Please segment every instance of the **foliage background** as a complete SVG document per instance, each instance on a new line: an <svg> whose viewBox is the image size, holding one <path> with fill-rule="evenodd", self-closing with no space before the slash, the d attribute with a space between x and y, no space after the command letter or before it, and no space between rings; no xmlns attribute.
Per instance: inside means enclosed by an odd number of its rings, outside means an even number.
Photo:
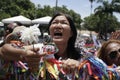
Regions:
<svg viewBox="0 0 120 80"><path fill-rule="evenodd" d="M0 3L0 22L3 19L15 16L22 15L32 20L38 18L46 16L53 16L54 13L58 12L62 12L70 14L73 18L74 21L77 28L77 29L82 30L86 30L95 31L101 34L102 35L107 35L105 34L110 33L116 30L120 29L120 21L119 23L117 19L113 14L113 12L115 12L119 13L120 11L120 0L113 0L110 2L109 2L106 0L89 0L91 4L91 9L92 7L92 3L94 2L103 4L99 6L94 10L94 14L91 14L91 15L87 17L82 20L81 17L81 15L77 13L73 10L67 9L68 8L64 5L61 7L52 7L48 5L45 5L43 8L40 4L36 5L29 0L1 0Z"/></svg>

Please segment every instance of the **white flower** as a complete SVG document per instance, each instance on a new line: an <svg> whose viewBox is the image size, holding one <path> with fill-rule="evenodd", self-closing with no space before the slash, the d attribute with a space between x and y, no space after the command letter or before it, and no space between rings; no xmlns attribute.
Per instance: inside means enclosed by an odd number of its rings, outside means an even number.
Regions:
<svg viewBox="0 0 120 80"><path fill-rule="evenodd" d="M24 29L24 30L21 31L21 37L20 38L22 41L23 42L26 44L29 44L38 43L39 39L38 37L42 34L41 33L38 27L40 25L38 24L36 25L34 25Z"/></svg>

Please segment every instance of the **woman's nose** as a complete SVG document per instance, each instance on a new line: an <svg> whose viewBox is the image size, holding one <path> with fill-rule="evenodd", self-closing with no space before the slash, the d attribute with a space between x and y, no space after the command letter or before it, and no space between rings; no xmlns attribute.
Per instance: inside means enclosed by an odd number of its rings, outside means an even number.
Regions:
<svg viewBox="0 0 120 80"><path fill-rule="evenodd" d="M60 23L61 22L57 23L55 27L58 28L62 28L62 24Z"/></svg>
<svg viewBox="0 0 120 80"><path fill-rule="evenodd" d="M59 22L59 23L56 24L59 26L63 25Z"/></svg>

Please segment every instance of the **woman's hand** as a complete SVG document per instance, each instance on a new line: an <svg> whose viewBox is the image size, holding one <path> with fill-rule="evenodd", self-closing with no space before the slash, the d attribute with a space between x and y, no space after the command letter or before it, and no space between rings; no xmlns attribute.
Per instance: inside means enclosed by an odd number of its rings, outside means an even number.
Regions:
<svg viewBox="0 0 120 80"><path fill-rule="evenodd" d="M66 74L72 73L73 72L78 69L79 63L79 61L72 59L68 59L66 60L62 60L63 65L62 66L62 67Z"/></svg>
<svg viewBox="0 0 120 80"><path fill-rule="evenodd" d="M120 67L119 65L116 69L117 72L120 73Z"/></svg>
<svg viewBox="0 0 120 80"><path fill-rule="evenodd" d="M27 46L24 48L28 50L25 50L26 54L23 56L25 60L32 72L35 71L35 72L39 70L39 65L41 58L42 57L46 55L46 53L39 53L41 54L38 53L39 49L40 48L34 48L33 50L33 47Z"/></svg>

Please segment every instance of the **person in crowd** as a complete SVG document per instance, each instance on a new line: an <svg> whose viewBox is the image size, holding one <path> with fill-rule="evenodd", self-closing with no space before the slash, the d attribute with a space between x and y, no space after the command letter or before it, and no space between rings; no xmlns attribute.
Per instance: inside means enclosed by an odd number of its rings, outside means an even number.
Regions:
<svg viewBox="0 0 120 80"><path fill-rule="evenodd" d="M55 55L57 59L61 57L62 57L62 59L70 58L73 59L78 60L80 57L80 55L78 51L76 51L75 47L75 43L77 35L77 31L73 21L72 19L69 15L61 13L59 13L55 15L51 20L49 24L49 32L51 36L53 39L53 40L59 49L59 52L55 54Z"/></svg>
<svg viewBox="0 0 120 80"><path fill-rule="evenodd" d="M81 62L81 56L80 52L76 50L75 45L76 38L77 36L77 32L74 23L72 19L69 15L61 13L57 13L51 20L48 27L50 36L52 37L53 41L56 45L58 49L59 49L57 53L54 54L55 58L55 59L61 62L62 64L61 68L63 69L63 73L58 75L56 75L60 77L60 79L67 80L77 80L76 78L70 75L70 73L74 73L75 69L79 69L77 75L79 79L88 80L99 80L97 79L99 78L95 79L97 77L94 75L86 76L86 78L84 79L79 76L79 72L82 73L83 73L84 78L84 71L81 72L81 68L77 68L84 64ZM43 75L41 69L41 67L43 68L43 66L42 66L40 66L40 72L41 74L38 76L39 72L35 78L33 74L32 75L30 70L38 68L42 56L43 58L46 54L47 53L43 53L37 54L37 51L39 51L39 48L37 48L32 45L27 46L23 46L23 48L19 48L21 49L12 46L9 44L5 44L1 47L0 48L0 59L8 60L13 61L23 61L29 64L29 70L27 71L28 76L30 74L33 76L30 76L30 79L45 80L42 75ZM109 45L108 49L106 45L105 49L107 48L107 51L103 52L102 52L102 51L98 52L99 58L102 59L100 56L100 53L101 52L103 53L101 53L103 56L104 54L103 62L105 57L104 57L107 52L108 52L108 59L107 59L110 63L109 59L111 59L111 64L106 62L106 60L105 59L106 64L110 65L111 66L114 62L114 64L119 65L120 63L118 63L119 61L119 47L117 46L120 46L119 43L118 45L116 40L114 44L110 45ZM52 73L47 74L49 73L45 71L46 73L46 77L50 79L51 80L55 80L55 78L51 75L54 71L54 70L50 72ZM18 74L20 74L19 79L20 80L22 80L26 78L26 75L27 74L23 73L24 72L16 74L16 76L18 76ZM85 74L92 74L89 63L87 63L87 67L88 66L85 71L86 72ZM21 73L25 74L23 78L21 75ZM51 69L50 64L49 66L50 68L47 68L47 70L49 70ZM110 47L114 47L114 48L113 52L112 49ZM85 58L90 59L92 58L87 58L87 57ZM55 60L56 64L57 62ZM38 78L40 76L42 77ZM100 48L103 49L105 48ZM92 61L94 60L93 58ZM65 70L65 75L64 73ZM12 79L13 80L16 78ZM99 65L98 63L97 65ZM88 68L88 72L87 70ZM8 78L7 80L9 80ZM83 61L84 63L84 60ZM86 63L86 60L85 61ZM101 70L102 72L102 69ZM99 72L98 73L99 75ZM76 76L76 73L75 74ZM59 62L58 63L59 64Z"/></svg>
<svg viewBox="0 0 120 80"><path fill-rule="evenodd" d="M115 38L113 40L113 38L103 43L101 47L97 52L97 56L100 60L99 61L100 63L102 59L102 65L98 65L100 66L102 66L100 70L101 72L102 70L102 74L100 75L104 76L105 76L106 72L108 77L108 79L106 76L106 79L113 80L119 80L120 78L120 67L119 69L120 63L120 41ZM97 58L96 62L98 60ZM98 64L95 65L97 66ZM97 74L99 75L101 74ZM104 72L104 75L103 74ZM100 79L100 76L99 77Z"/></svg>
<svg viewBox="0 0 120 80"><path fill-rule="evenodd" d="M81 63L80 61L79 70L79 79L82 80L119 80L120 78L120 67L119 69L120 61L120 41L118 40L113 39L109 40L103 43L102 45L96 53L98 54L95 56L90 53L86 53L86 55L84 55L84 59Z"/></svg>
<svg viewBox="0 0 120 80"><path fill-rule="evenodd" d="M62 60L62 67L68 71L70 71L67 73L72 72L73 72L75 68L78 68L80 57L81 59L80 51L78 51L75 47L75 43L77 35L77 31L71 16L70 16L67 14L62 13L58 13L56 14L55 14L49 23L48 30L49 28L49 32L48 32L51 37L52 37L53 41L56 45L59 51L58 52L54 54L55 58L55 59L60 60L58 59Z"/></svg>
<svg viewBox="0 0 120 80"><path fill-rule="evenodd" d="M112 66L114 64L118 66L120 65L120 41L119 40L115 40L114 38L114 40L112 39L110 40L109 40L104 43L103 44L101 48L100 49L97 54L99 58L103 60L108 66Z"/></svg>
<svg viewBox="0 0 120 80"><path fill-rule="evenodd" d="M16 21L16 22L9 23L5 29L5 36L3 37L5 37L10 33L12 32L14 28L18 26L22 26L22 24L21 23Z"/></svg>
<svg viewBox="0 0 120 80"><path fill-rule="evenodd" d="M4 41L6 43L11 43L9 42L13 40L22 41L19 39L21 35L21 31L25 29L27 27L23 26L18 26L14 28L12 32L7 35Z"/></svg>
<svg viewBox="0 0 120 80"><path fill-rule="evenodd" d="M46 55L43 53L39 54L41 55L37 54L37 51L40 49L36 48L34 48L34 50L32 45L27 45L26 46L27 42L22 42L20 38L22 34L21 31L25 30L26 28L28 32L29 30L30 32L31 28L28 28L24 26L18 26L14 28L12 32L7 35L4 40L5 44L4 42L4 45L1 46L0 51L0 72L4 72L5 73L1 73L0 76L3 76L2 77L2 78L0 77L0 79L15 80L15 78L18 78L15 76L19 76L20 78L18 79L23 80L23 77L20 77L21 75L25 76L26 75L29 70L28 71L29 67L28 69L30 63L32 62L34 66L34 69L38 68L38 64L37 66L36 63L39 64L40 58L43 55L41 54ZM31 35L35 33L37 32L31 32ZM35 64L31 61L36 61ZM22 70L25 69L25 70L23 73ZM4 65L7 65L5 68ZM32 27L35 29L36 31L36 28ZM39 31L38 28L37 29L37 31ZM24 77L24 78L25 79L27 77ZM27 65L27 66L25 65L26 63ZM9 76L6 75L9 74ZM26 36L27 37L30 35ZM18 74L21 73L23 74ZM35 60L34 58L35 56ZM15 69L12 69L13 68ZM8 70L10 71L7 71Z"/></svg>
<svg viewBox="0 0 120 80"><path fill-rule="evenodd" d="M15 22L10 23L5 27L4 36L3 42L0 44L0 46L4 45L5 41L4 43L4 39L5 39L7 35L11 33L15 27L20 26L21 26L23 25L19 22L15 21Z"/></svg>
<svg viewBox="0 0 120 80"><path fill-rule="evenodd" d="M77 35L77 31L73 21L71 17L69 15L61 13L57 13L51 20L49 24L49 33L52 38L54 43L55 43L59 50L56 54L55 52L55 59L60 60L58 59L62 59L62 64L64 69L75 70L72 68L77 68L79 64L79 63L78 59L79 61L81 57L80 52L75 49L75 43ZM33 46L25 47L25 51L24 49L21 49L15 48L8 44L3 45L0 49L1 53L2 60L3 59L16 61L21 60L23 60L21 61L25 60L25 62L29 63L29 68L31 69L35 68L36 64L38 66L40 65L38 64L40 60L41 54L39 55L35 53L37 51L33 51ZM43 55L45 55L44 52ZM70 72L72 72L71 70Z"/></svg>
<svg viewBox="0 0 120 80"><path fill-rule="evenodd" d="M120 40L120 30L118 30L116 31L111 33L110 39L115 39Z"/></svg>
<svg viewBox="0 0 120 80"><path fill-rule="evenodd" d="M79 51L77 51L75 47L75 43L77 35L77 31L73 21L71 17L67 14L59 13L54 16L53 17L50 22L49 25L49 33L53 39L53 40L57 46L59 50L59 52L55 54L55 58L57 59L62 58L63 60L63 67L66 67L64 68L69 70L67 71L75 70L71 68L76 68L79 64L78 60L79 60L81 56Z"/></svg>

